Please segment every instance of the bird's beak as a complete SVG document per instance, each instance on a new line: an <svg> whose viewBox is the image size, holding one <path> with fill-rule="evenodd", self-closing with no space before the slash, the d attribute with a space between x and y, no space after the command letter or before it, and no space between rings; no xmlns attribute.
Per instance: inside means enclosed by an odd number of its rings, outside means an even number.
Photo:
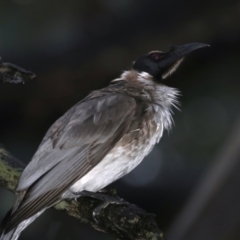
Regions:
<svg viewBox="0 0 240 240"><path fill-rule="evenodd" d="M161 61L159 65L159 67L164 69L169 67L175 63L179 60L183 58L190 53L195 50L201 48L210 46L211 45L200 43L189 43L191 44L186 44L178 46L172 46L169 51L164 53L164 57Z"/></svg>

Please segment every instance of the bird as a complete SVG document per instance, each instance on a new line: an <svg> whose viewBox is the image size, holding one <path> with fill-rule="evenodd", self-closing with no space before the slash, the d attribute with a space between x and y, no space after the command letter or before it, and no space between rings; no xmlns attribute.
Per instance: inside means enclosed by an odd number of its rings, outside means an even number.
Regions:
<svg viewBox="0 0 240 240"><path fill-rule="evenodd" d="M166 79L176 70L187 55L197 49L209 46L203 43L190 43L177 46L171 46L167 52L155 50L141 56L133 63L131 69L123 72L119 77L111 81L107 87L92 92L71 108L50 127L31 160L21 174L16 189L17 199L6 221L0 240L17 240L21 232L40 215L47 209L64 199L75 198L85 191L96 193L111 183L124 176L136 167L161 139L164 129L169 130L173 124L172 108L177 107L179 90L165 85Z"/></svg>

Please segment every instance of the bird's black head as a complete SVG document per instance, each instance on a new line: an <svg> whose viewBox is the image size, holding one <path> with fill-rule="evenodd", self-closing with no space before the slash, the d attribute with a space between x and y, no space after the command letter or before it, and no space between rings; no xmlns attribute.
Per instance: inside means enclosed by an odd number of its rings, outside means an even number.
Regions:
<svg viewBox="0 0 240 240"><path fill-rule="evenodd" d="M156 79L159 80L164 79L170 75L171 75L171 73L175 71L182 61L186 55L187 55L191 52L199 48L210 46L208 44L196 43L190 43L192 44L187 44L179 46L172 46L169 51L165 52L159 51L153 51L137 59L133 64L133 69L139 72L146 72L148 73Z"/></svg>

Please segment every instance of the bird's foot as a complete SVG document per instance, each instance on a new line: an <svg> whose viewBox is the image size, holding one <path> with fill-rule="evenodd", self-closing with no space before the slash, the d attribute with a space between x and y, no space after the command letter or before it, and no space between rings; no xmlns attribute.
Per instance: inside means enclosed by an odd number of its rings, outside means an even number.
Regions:
<svg viewBox="0 0 240 240"><path fill-rule="evenodd" d="M93 218L97 223L98 221L97 217L98 217L101 211L111 204L126 205L130 204L124 200L116 196L114 197L112 197L108 195L103 194L96 192L98 193L93 192L83 191L82 193L81 191L81 196L85 196L101 200L103 202L97 206L93 211L92 216L93 214Z"/></svg>
<svg viewBox="0 0 240 240"><path fill-rule="evenodd" d="M81 193L83 192L76 192L68 191L64 194L64 198L71 199L75 199L73 200L78 201L76 200L82 196L85 196Z"/></svg>

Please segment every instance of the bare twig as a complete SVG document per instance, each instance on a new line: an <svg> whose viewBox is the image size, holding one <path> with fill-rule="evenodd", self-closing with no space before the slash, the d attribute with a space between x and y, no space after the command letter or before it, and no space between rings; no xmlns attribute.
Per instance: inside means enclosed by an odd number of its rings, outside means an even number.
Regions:
<svg viewBox="0 0 240 240"><path fill-rule="evenodd" d="M36 78L36 75L30 71L28 71L14 64L10 63L3 63L1 60L1 56L0 58L0 81L6 83L12 83L16 84L21 83L25 83L25 82L33 79Z"/></svg>
<svg viewBox="0 0 240 240"><path fill-rule="evenodd" d="M119 239L150 240L163 240L163 235L161 231L158 227L153 214L150 214L143 210L132 204L122 205L116 205L114 204L110 205L101 211L98 217L98 222L95 221L92 214L94 209L101 203L100 200L88 197L82 197L75 201L76 200L63 201L55 206L56 209L66 211L70 215L86 223L90 223L96 230L113 234ZM18 179L24 167L22 163L11 155L3 146L0 146L0 185L13 192L17 184ZM116 196L110 196L113 198L120 199Z"/></svg>

